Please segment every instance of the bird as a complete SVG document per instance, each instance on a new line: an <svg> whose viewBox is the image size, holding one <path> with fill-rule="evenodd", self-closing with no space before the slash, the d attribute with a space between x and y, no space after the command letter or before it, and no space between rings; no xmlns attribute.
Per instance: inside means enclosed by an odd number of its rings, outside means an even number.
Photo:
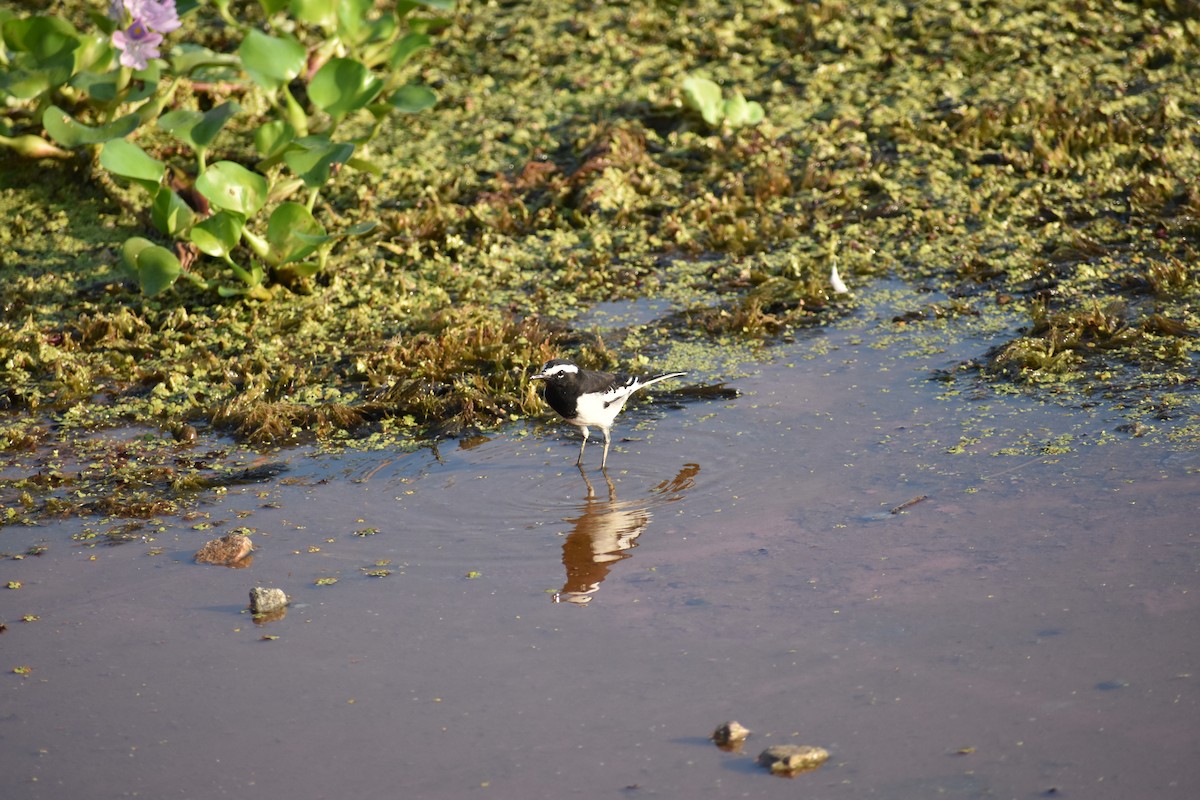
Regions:
<svg viewBox="0 0 1200 800"><path fill-rule="evenodd" d="M561 358L547 361L538 374L531 376L530 380L544 381L546 401L565 421L582 429L582 440L576 465L581 465L590 427L599 427L604 435L604 447L601 469L605 470L610 444L610 434L613 423L632 394L657 382L685 375L681 372L666 373L650 377L644 377L587 370L570 360Z"/></svg>

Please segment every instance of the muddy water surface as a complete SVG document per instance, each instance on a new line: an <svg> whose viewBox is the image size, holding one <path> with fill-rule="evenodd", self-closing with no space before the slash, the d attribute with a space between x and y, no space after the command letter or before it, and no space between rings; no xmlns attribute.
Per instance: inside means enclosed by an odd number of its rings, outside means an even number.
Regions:
<svg viewBox="0 0 1200 800"><path fill-rule="evenodd" d="M274 481L206 498L211 531L174 521L151 542L92 549L70 541L82 522L0 531L6 553L44 542L44 556L0 562L0 581L22 581L0 598L8 630L0 640L0 795L6 798L259 798L975 797L1186 798L1200 796L1200 457L1188 450L1112 433L1119 420L1100 411L1070 412L1016 398L937 399L942 386L924 379L933 363L862 344L853 331L836 331L775 350L734 382L743 393L737 400L636 407L621 419L607 476L597 470L600 447L589 448L585 473L576 469L577 432L552 425L515 427L496 435L409 453L276 454L290 469ZM204 541L241 524L253 529L258 552L245 570L194 565L189 557ZM833 754L823 768L789 779L775 777L753 764L756 753L774 743L819 744ZM283 587L294 602L283 619L258 626L243 609L254 585ZM721 752L705 739L714 726L735 718L755 732L741 753Z"/></svg>

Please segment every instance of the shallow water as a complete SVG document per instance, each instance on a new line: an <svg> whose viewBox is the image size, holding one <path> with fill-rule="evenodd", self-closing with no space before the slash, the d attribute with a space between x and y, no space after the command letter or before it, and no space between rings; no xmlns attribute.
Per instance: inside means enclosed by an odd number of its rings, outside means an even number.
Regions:
<svg viewBox="0 0 1200 800"><path fill-rule="evenodd" d="M0 640L0 795L6 798L119 797L668 797L1194 797L1200 794L1200 524L1200 456L1189 450L1110 433L1120 420L1100 409L1073 412L1015 397L940 400L926 372L968 354L898 356L850 327L778 347L737 381L738 400L632 407L619 422L607 477L597 469L600 447L589 448L585 473L576 469L577 433L563 425L519 426L492 436L409 453L281 454L290 470L272 482L212 494L201 506L208 519L173 522L151 542L92 548L70 542L79 521L0 531L6 553L44 542L44 556L0 561L0 581L21 580L22 588L0 594L7 631ZM194 565L190 556L204 541L239 525L253 527L258 552L245 570ZM754 755L771 743L813 744L833 754L823 768L788 780L754 766ZM283 619L258 626L243 609L254 585L279 586L294 602ZM705 737L728 718L755 731L742 753L721 752Z"/></svg>

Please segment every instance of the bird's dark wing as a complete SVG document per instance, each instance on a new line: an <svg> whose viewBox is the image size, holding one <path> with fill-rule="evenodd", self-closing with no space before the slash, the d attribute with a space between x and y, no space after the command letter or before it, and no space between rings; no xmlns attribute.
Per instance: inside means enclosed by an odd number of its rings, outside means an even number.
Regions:
<svg viewBox="0 0 1200 800"><path fill-rule="evenodd" d="M625 391L637 381L631 376L602 372L585 371L580 374L579 390L585 393L609 393Z"/></svg>

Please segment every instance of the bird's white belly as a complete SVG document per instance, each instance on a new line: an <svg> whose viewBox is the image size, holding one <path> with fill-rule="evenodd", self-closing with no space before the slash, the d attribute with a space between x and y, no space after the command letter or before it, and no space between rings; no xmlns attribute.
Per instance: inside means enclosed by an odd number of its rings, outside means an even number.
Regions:
<svg viewBox="0 0 1200 800"><path fill-rule="evenodd" d="M583 395L577 400L576 415L569 421L578 426L595 426L608 429L628 398L628 394L610 393L606 395Z"/></svg>

